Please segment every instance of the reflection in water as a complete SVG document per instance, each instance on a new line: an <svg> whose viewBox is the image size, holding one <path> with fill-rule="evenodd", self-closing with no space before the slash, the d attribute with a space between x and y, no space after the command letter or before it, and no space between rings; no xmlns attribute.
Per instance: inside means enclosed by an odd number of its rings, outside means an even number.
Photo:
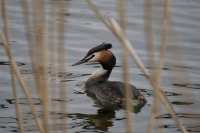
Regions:
<svg viewBox="0 0 200 133"><path fill-rule="evenodd" d="M113 126L113 122L117 120L116 118L115 120L115 111L113 110L98 109L96 113L97 114L90 114L74 113L68 114L68 118L73 119L71 120L75 122L70 122L70 129L75 129L79 127L80 128L81 126L81 131L79 132L91 131L95 131L95 132L99 131L99 132L103 131L104 132L108 131L109 127L111 127ZM136 113L140 112L140 111L143 106L139 105L138 106L134 106L133 111L134 109L134 113ZM120 119L118 120L123 120L121 119Z"/></svg>
<svg viewBox="0 0 200 133"><path fill-rule="evenodd" d="M89 123L95 127L95 128L100 130L107 131L109 127L111 127L113 124L112 118L116 117L115 116L115 112L114 111L110 111L98 110L96 115L90 115L89 119L90 119Z"/></svg>
<svg viewBox="0 0 200 133"><path fill-rule="evenodd" d="M107 111L100 109L99 109L96 114L84 114L78 113L68 114L68 117L71 118L71 119L76 121L74 124L73 121L70 125L70 128L77 128L77 126L82 128L81 132L82 130L89 131L98 131L96 130L103 131L108 131L109 127L111 127L113 124L113 118L115 118L115 112L113 111Z"/></svg>
<svg viewBox="0 0 200 133"><path fill-rule="evenodd" d="M199 113L194 114L196 113L178 113L176 114L179 119L182 118L183 120L183 118L188 120L187 124L185 124L185 126L188 132L197 133L199 133L200 131L200 125L199 121L200 115ZM162 123L164 124L157 126L160 128L167 129L171 129L171 131L178 131L180 130L176 127L177 126L171 123ZM164 119L168 120L172 118L173 117L169 114L163 114L161 115L156 117L156 119L160 119L164 120Z"/></svg>

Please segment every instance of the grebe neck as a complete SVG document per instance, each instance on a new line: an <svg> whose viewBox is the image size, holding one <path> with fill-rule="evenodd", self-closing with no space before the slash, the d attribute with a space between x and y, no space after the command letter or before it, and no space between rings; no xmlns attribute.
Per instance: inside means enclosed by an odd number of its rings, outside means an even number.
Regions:
<svg viewBox="0 0 200 133"><path fill-rule="evenodd" d="M110 70L108 70L101 68L97 70L89 77L88 81L96 82L95 81L100 82L103 81L101 82L106 81L107 81L111 73L112 69Z"/></svg>

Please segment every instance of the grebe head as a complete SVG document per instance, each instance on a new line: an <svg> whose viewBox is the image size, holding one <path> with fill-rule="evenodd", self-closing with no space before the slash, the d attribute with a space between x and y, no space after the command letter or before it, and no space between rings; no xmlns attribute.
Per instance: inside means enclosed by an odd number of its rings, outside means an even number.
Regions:
<svg viewBox="0 0 200 133"><path fill-rule="evenodd" d="M108 43L103 43L99 45L90 49L87 53L85 57L76 63L71 66L73 66L82 64L88 62L97 62L101 64L103 68L103 69L108 70L113 70L111 69L115 66L116 62L116 59L112 52L108 49L111 49L112 48L112 44Z"/></svg>

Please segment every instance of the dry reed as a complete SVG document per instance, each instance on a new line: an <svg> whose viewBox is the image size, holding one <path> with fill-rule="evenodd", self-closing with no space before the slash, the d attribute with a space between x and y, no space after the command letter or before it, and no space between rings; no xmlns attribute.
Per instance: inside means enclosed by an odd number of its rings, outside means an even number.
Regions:
<svg viewBox="0 0 200 133"><path fill-rule="evenodd" d="M66 72L65 57L66 57L64 44L65 26L64 19L65 21L65 11L67 11L67 5L68 3L63 0L60 0L57 4L56 9L57 7L58 12L57 15L59 20L56 25L57 27L57 33L58 37L56 43L57 41L58 49L57 48L58 56L58 62L56 63L60 64L58 66L58 71L61 72ZM62 99L66 99L67 97L66 86L65 84L67 83L62 83L62 81L59 85L60 97ZM65 114L67 114L66 108L67 110L67 104L65 102L61 102L60 105L60 113ZM64 125L67 124L67 117L66 117L60 122ZM63 132L66 133L67 133L67 128L63 127Z"/></svg>
<svg viewBox="0 0 200 133"><path fill-rule="evenodd" d="M22 7L25 20L25 26L27 30L27 37L29 44L29 51L32 62L35 77L36 87L38 91L39 96L42 100L44 115L43 120L43 124L45 128L45 132L48 132L49 111L49 107L48 98L50 94L47 93L49 93L47 83L47 78L46 74L47 70L46 70L48 62L46 57L52 55L53 62L53 66L54 66L52 72L54 71L56 73L59 71L64 71L65 66L63 61L65 56L64 51L64 10L65 4L64 0L60 1L57 3L53 1L53 6L52 6L54 17L55 15L55 20L51 21L53 23L49 23L53 26L55 31L51 31L50 33L55 33L52 35L56 35L59 37L47 40L49 44L48 47L52 49L53 48L54 49L52 53L53 54L48 53L47 54L45 49L48 49L45 44L44 40L45 24L44 1L34 1L33 4L32 8L35 9L36 7L39 8L37 11L34 10L33 14L30 14L28 6L31 6L28 2L23 0L22 3ZM65 86L60 84L61 89L57 89L60 91L60 98L66 98ZM60 110L62 113L66 113L65 109L66 107L65 103L61 103ZM55 65L54 64L58 64L56 63L60 63L59 68ZM57 42L57 45L53 44L53 42ZM56 107L52 102L52 107ZM54 91L58 90L55 88L53 88ZM34 15L34 18L29 17ZM59 19L59 22L55 21ZM55 54L59 52L59 55ZM65 119L64 123L67 123ZM56 60L59 62L54 62ZM34 27L34 31L32 27ZM55 120L52 121L55 122ZM56 93L51 93L54 94Z"/></svg>
<svg viewBox="0 0 200 133"><path fill-rule="evenodd" d="M126 125L127 133L132 133L133 131L132 124L133 126L133 121L131 115L133 110L132 107L132 97L134 97L130 94L132 94L130 91L129 84L128 86L129 80L129 72L128 59L128 55L126 51L127 51L126 47L122 46L123 50L123 60L122 58L123 66L123 78L125 85L124 83L125 93L126 91L125 95L126 103L125 102L126 112ZM124 0L118 0L117 6L119 19L120 25L123 29L125 35L126 33L127 22L126 9L126 2L128 1Z"/></svg>
<svg viewBox="0 0 200 133"><path fill-rule="evenodd" d="M170 18L169 7L170 7L167 2L169 1L165 1L163 7L164 11L162 20L163 20L161 27L160 52L159 63L156 63L155 56L153 56L154 58L152 62L153 70L151 77L152 80L154 80L157 86L155 89L155 93L154 100L152 106L151 114L149 124L148 130L146 131L150 132L152 131L152 127L151 127L154 123L154 117L158 116L160 111L160 103L158 97L158 89L160 89L161 85L160 86L161 76L162 68L164 64L164 59L165 51L167 43L167 39L166 39L168 35L169 31L168 31L170 23ZM155 124L159 123L160 124L161 124L161 120L157 119ZM149 5L149 7L148 7L145 8L150 8L151 11L149 11L147 12L152 12L152 6L151 8L150 5ZM152 54L155 53L155 48L153 51L154 46L153 48L149 48L152 49ZM162 132L161 127L160 129L159 127L158 132ZM146 2L147 6L148 6L148 4L151 4L151 3ZM150 22L151 23L151 27L152 27L152 23ZM152 38L150 41L153 40ZM148 36L150 34L149 32ZM149 36L152 37L152 35ZM152 15L147 15L150 16ZM152 32L151 34L153 34Z"/></svg>
<svg viewBox="0 0 200 133"><path fill-rule="evenodd" d="M86 0L89 6L94 13L95 13L96 17L100 19L107 27L107 28L111 30L112 32L121 43L121 44L125 46L130 54L134 60L136 64L144 74L145 76L148 80L154 89L155 89L158 87L154 80L151 79L149 73L144 66L138 55L137 55L135 50L132 46L126 35L125 36L124 32L116 21L112 18L104 17L100 12L96 6L92 1L88 0ZM187 133L187 131L181 122L177 117L175 112L171 104L168 99L163 92L162 89L156 89L159 91L155 91L157 94L159 99L160 99L164 106L167 111L169 111L172 116L172 117L176 123L177 127L181 129L180 130L184 133Z"/></svg>
<svg viewBox="0 0 200 133"><path fill-rule="evenodd" d="M0 33L1 41L2 39L4 49L7 56L8 56L9 60L11 63L11 67L13 72L12 72L16 78L17 80L18 78L19 83L25 94L27 98L29 104L35 121L37 126L40 131L40 132L44 133L44 130L41 124L41 121L37 118L35 106L33 104L32 98L32 94L29 87L28 87L26 82L23 78L23 77L20 73L19 69L14 58L11 53L11 50L9 44L8 39L6 35L2 33ZM13 92L16 97L16 91L14 85L14 80L13 78L13 82L12 84L14 88L13 87L14 92ZM20 114L18 114L18 118L21 123L22 119L22 118ZM22 132L23 132L23 128L21 125L20 130ZM17 110L19 110L19 105L17 105L16 106ZM18 103L18 101L16 98L16 104ZM16 112L19 113L19 111ZM4 19L6 20L5 17ZM5 27L7 27L6 25Z"/></svg>
<svg viewBox="0 0 200 133"><path fill-rule="evenodd" d="M17 95L16 84L16 80L15 76L13 72L13 67L11 64L10 68L11 82L13 96L16 102L15 103L16 118L16 122L19 129L20 133L24 133L23 121L23 117L20 105L19 104L18 96ZM6 1L2 0L1 1L1 6L0 10L1 9L3 24L4 26L3 31L5 34L5 38L6 42L9 42L8 28L9 26L8 17L6 9ZM9 60L11 60L11 58L9 55ZM9 48L10 50L10 47Z"/></svg>
<svg viewBox="0 0 200 133"><path fill-rule="evenodd" d="M49 7L51 10L49 12L49 16L51 19L47 21L48 23L48 29L49 31L47 32L48 34L47 42L49 50L52 53L49 53L49 62L51 67L50 69L51 73L55 74L59 73L57 66L58 62L57 60L58 58L58 45L55 45L57 40L56 36L57 31L56 29L57 23L56 25L57 16L59 16L57 10L58 10L57 8L58 4L56 4L56 1L52 1L49 6ZM56 82L53 82L53 78L56 80L54 81L58 81L57 76L54 77L50 76L49 79L51 81L50 84L50 93L49 97L51 102L51 112L57 112L59 107L59 105L57 103L53 102L53 99L57 98L57 91L59 91L59 88ZM51 124L53 125L52 127L54 130L54 126L57 125L59 120L56 119L51 116ZM56 132L58 131L53 131Z"/></svg>
<svg viewBox="0 0 200 133"><path fill-rule="evenodd" d="M11 63L13 72L18 80L20 85L24 92L26 96L32 112L33 116L37 126L41 133L44 133L44 129L41 123L41 122L37 116L35 107L33 103L32 96L32 92L29 90L31 90L28 86L22 75L21 75L15 59L14 58L11 53L8 42L6 41L5 36L4 34L0 33L1 40L3 41L3 46L7 56L8 56Z"/></svg>
<svg viewBox="0 0 200 133"><path fill-rule="evenodd" d="M148 64L153 70L149 72L152 78L153 74L157 74L152 71L155 70L156 66L156 62L154 52L155 54L155 48L153 32L152 23L152 0L145 0L144 3L144 27L145 37L145 41L147 49L147 53L149 58L148 60ZM154 118L157 114L158 113L157 110L158 100L157 93L155 93L153 102L151 106L151 111L149 120L147 129L147 133L151 133L155 123L155 119Z"/></svg>
<svg viewBox="0 0 200 133"><path fill-rule="evenodd" d="M36 9L37 7L37 10L33 10L33 13L35 17L31 19L30 16L31 16L29 8L30 3L27 1L23 0L21 1L22 9L24 17L25 28L27 31L26 35L28 40L29 45L29 53L31 58L32 66L34 73L33 73L35 78L36 88L40 98L41 98L43 107L43 124L45 132L48 132L48 109L48 91L46 73L46 67L45 65L47 64L46 53L47 55L45 48L46 50L44 43L44 22L44 13L43 8L44 10L44 5L43 1L34 1L32 5L34 6L31 8ZM33 26L35 30L32 29Z"/></svg>
<svg viewBox="0 0 200 133"><path fill-rule="evenodd" d="M29 48L29 55L31 59L32 64L34 64L34 60L34 56L31 55L33 55L34 43L35 42L34 39L32 28L33 24L30 17L31 15L30 16L30 11L29 2L26 0L21 0L21 3L22 13L24 17L23 16L24 20L24 27L26 30L26 36ZM34 120L36 121L36 125L37 125L40 132L44 133L45 132L45 128L44 130L43 125L39 119L39 117L38 119L35 112L35 115ZM32 66L34 69L34 65ZM37 82L36 80L35 82ZM37 119L39 120L36 120Z"/></svg>
<svg viewBox="0 0 200 133"><path fill-rule="evenodd" d="M32 2L33 4L33 9L37 9L38 10L33 10L33 16L34 14L33 23L33 27L35 30L35 44L33 45L33 49L32 56L35 57L32 66L33 66L34 74L36 85L36 87L38 91L39 97L41 98L43 110L43 124L45 131L45 133L48 133L48 129L49 113L49 107L48 92L47 77L46 72L47 74L47 63L48 65L47 56L47 50L44 39L45 25L45 19L44 8L45 10L44 1L42 0L37 0Z"/></svg>

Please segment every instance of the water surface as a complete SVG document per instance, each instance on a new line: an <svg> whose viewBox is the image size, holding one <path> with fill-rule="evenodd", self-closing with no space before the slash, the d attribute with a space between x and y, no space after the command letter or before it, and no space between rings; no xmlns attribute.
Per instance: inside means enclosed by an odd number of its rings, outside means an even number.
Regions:
<svg viewBox="0 0 200 133"><path fill-rule="evenodd" d="M165 91L173 105L176 111L178 116L189 131L194 132L200 132L200 60L199 56L200 52L199 40L200 28L200 1L196 0L174 0L172 3L172 26L176 39L171 40L168 45L166 57L166 62L163 68L162 79L162 84L166 89ZM84 94L76 92L81 89L77 84L87 79L88 77L96 68L95 66L84 65L74 67L68 66L69 72L61 72L62 82L67 82L68 99L63 100L57 99L52 99L56 102L68 102L68 116L65 114L59 114L55 112L51 112L52 116L56 118L61 118L68 117L68 123L67 128L71 133L80 132L95 133L93 132L125 133L125 116L123 110L107 113L103 112L94 106L93 101ZM111 75L110 80L122 81L121 47L117 40L105 26L100 21L96 19L94 15L89 9L84 0L74 0L70 2L69 13L66 13L66 20L67 32L65 38L65 49L67 53L66 61L69 65L79 60L86 53L88 49L103 42L109 42L113 44L113 51L117 58L117 67L115 67ZM32 75L30 60L28 57L28 50L23 21L19 1L8 0L8 4L7 8L10 19L10 31L12 51L17 61L22 73L29 81L31 86L34 86L31 76ZM10 82L9 63L2 48L0 50L0 108L0 132L10 133L17 132L16 123L16 117L14 113L14 101L12 97ZM143 1L128 0L128 27L127 32L130 40L133 44L142 60L145 64L147 68L151 68L147 64L148 59L145 47L143 11ZM134 121L133 126L136 133L144 133L147 127L150 111L150 106L152 103L152 93L151 88L143 75L136 66L130 59L130 69L131 83L141 89L148 101L144 108L137 114L132 114ZM161 115L156 118L163 120L162 124L155 128L162 128L164 131L176 133L180 132L175 126L173 121L167 112L162 111ZM95 2L106 15L117 18L115 0L100 0ZM159 44L160 24L161 13L162 11L161 3L154 2L154 25L157 45ZM20 100L20 104L25 106L25 123L27 132L38 132L31 121L32 117L28 108L27 103L19 90ZM174 68L181 75L182 81L172 77ZM173 63L178 61L174 57L181 57L182 61L173 67ZM34 104L40 107L40 99L34 99ZM57 125L56 128L59 129L66 128L66 125ZM181 49L179 54L174 54L176 48ZM47 1L46 11L49 11L49 1ZM60 75L58 74L52 74L52 77Z"/></svg>

